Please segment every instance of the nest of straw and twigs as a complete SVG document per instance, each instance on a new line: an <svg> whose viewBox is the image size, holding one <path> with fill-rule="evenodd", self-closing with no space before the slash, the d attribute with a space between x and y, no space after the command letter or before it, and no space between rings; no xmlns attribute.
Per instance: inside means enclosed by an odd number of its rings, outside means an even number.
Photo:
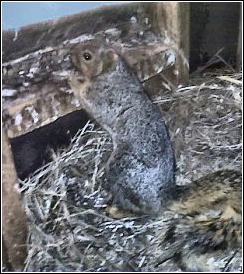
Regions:
<svg viewBox="0 0 244 274"><path fill-rule="evenodd" d="M24 182L23 186L25 206L29 222L28 256L25 267L25 271L163 271L180 271L181 269L168 261L158 267L156 261L164 251L153 248L159 230L164 231L173 216L167 213L159 218L151 218L147 216L138 216L115 219L108 214L108 204L111 196L103 188L103 167L112 149L111 140L107 133L91 123L89 123L73 138L69 148L53 153L53 161L44 166ZM177 160L177 184L186 184L204 175L220 169L241 169L242 156L241 151L242 103L241 92L242 88L241 75L227 72L212 72L200 77L192 77L190 86L179 88L161 98L155 99L155 103L160 106L171 133Z"/></svg>

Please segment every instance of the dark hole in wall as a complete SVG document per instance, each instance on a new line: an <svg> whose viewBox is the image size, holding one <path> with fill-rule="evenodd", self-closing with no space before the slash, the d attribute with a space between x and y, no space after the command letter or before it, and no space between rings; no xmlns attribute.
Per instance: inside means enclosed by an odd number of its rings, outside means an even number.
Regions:
<svg viewBox="0 0 244 274"><path fill-rule="evenodd" d="M51 161L50 148L57 152L57 149L67 147L70 143L71 139L77 132L80 128L84 127L88 120L91 120L87 113L83 110L73 112L58 119L55 122L34 130L31 132L12 139L10 139L17 175L22 181L27 178L35 171L43 165Z"/></svg>
<svg viewBox="0 0 244 274"><path fill-rule="evenodd" d="M198 67L203 65L222 48L224 48L219 55L228 63L235 67L238 41L239 27L239 20L241 7L241 3L235 2L196 2L190 4L190 72L195 71ZM225 64L220 61L217 66Z"/></svg>

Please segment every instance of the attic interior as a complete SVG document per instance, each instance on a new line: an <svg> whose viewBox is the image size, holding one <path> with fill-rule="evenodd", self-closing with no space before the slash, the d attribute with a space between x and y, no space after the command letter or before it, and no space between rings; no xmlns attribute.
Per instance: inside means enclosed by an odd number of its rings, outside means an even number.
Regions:
<svg viewBox="0 0 244 274"><path fill-rule="evenodd" d="M168 2L135 3L108 6L51 21L26 26L18 30L3 31L3 137L3 209L4 271L23 269L28 272L106 272L121 271L148 272L180 272L185 271L202 272L240 272L242 267L240 207L242 152L242 4L235 2L214 3L206 2L196 3ZM132 85L131 75L137 76L141 95L145 92L150 99L147 103L158 111L157 119L147 121L151 116L140 106L132 113L126 102L121 112L118 98L126 98L126 96L102 96L109 84L121 87L127 82L101 81L96 96L90 96L97 107L82 110L81 104L84 94L76 91L69 85L71 50L94 39L109 42L113 53L117 52L126 63L130 74L126 74ZM169 130L171 150L168 157L173 167L170 174L176 175L172 185L177 187L186 207L173 198L158 216L120 211L115 200L137 207L136 203L150 208L152 202L141 203L137 196L147 189L146 194L164 192L164 187L153 189L155 181L162 183L166 173L164 164L156 171L149 165L166 158L163 154L158 157L156 151L163 152L161 143L148 153L142 148L133 145L146 144L147 150L164 130L164 126ZM132 157L125 163L119 159L111 163L121 165L112 176L106 177L105 169L114 151L112 136L88 116L88 111L99 110L99 114L105 114L111 103L119 114L129 113L125 120L118 119L119 131L125 125L140 133L125 145L118 155ZM128 185L147 180L136 194L124 182L127 174L133 174ZM161 114L165 125L155 132L152 126ZM105 187L110 177L112 186L110 190ZM178 196L178 190L166 197ZM134 158L139 160L132 170ZM142 172L135 176L138 166ZM155 180L155 174L163 179ZM104 66L95 66L95 71ZM112 117L119 118L112 112ZM92 93L95 89L87 89Z"/></svg>

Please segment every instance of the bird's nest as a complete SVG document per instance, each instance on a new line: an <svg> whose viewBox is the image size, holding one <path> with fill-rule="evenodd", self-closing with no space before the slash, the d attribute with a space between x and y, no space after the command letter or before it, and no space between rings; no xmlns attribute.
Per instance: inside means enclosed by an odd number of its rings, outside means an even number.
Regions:
<svg viewBox="0 0 244 274"><path fill-rule="evenodd" d="M53 153L53 161L44 166L23 183L25 207L29 222L28 255L24 271L161 271L182 271L179 267L169 260L159 263L161 257L166 251L158 246L159 238L163 233L174 216L169 212L165 212L162 216L155 218L148 216L129 216L122 218L115 218L116 214L111 214L112 208L108 204L111 196L102 188L103 176L103 166L112 150L111 140L107 133L96 127L92 123L88 123L85 127L78 132L67 149ZM174 92L170 92L163 97L155 99L155 103L161 107L170 130L177 158L177 184L185 184L204 175L219 169L241 169L241 128L242 124L241 115L242 102L241 97L241 74L211 72L206 74L200 78L192 77L190 86L179 88ZM226 262L221 261L214 264L215 270L225 270ZM239 260L230 270L237 270L239 266Z"/></svg>

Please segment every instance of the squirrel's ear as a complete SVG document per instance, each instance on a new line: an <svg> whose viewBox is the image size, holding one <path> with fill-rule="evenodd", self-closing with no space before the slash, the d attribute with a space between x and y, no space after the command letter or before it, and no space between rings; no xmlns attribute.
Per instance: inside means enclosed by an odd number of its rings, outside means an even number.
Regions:
<svg viewBox="0 0 244 274"><path fill-rule="evenodd" d="M71 49L70 60L73 65L77 68L81 67L80 66L80 63L78 51L77 52L76 48L72 48L74 49Z"/></svg>
<svg viewBox="0 0 244 274"><path fill-rule="evenodd" d="M103 53L103 72L105 72L115 66L116 66L117 61L119 57L115 50L110 48L110 49L105 50Z"/></svg>

